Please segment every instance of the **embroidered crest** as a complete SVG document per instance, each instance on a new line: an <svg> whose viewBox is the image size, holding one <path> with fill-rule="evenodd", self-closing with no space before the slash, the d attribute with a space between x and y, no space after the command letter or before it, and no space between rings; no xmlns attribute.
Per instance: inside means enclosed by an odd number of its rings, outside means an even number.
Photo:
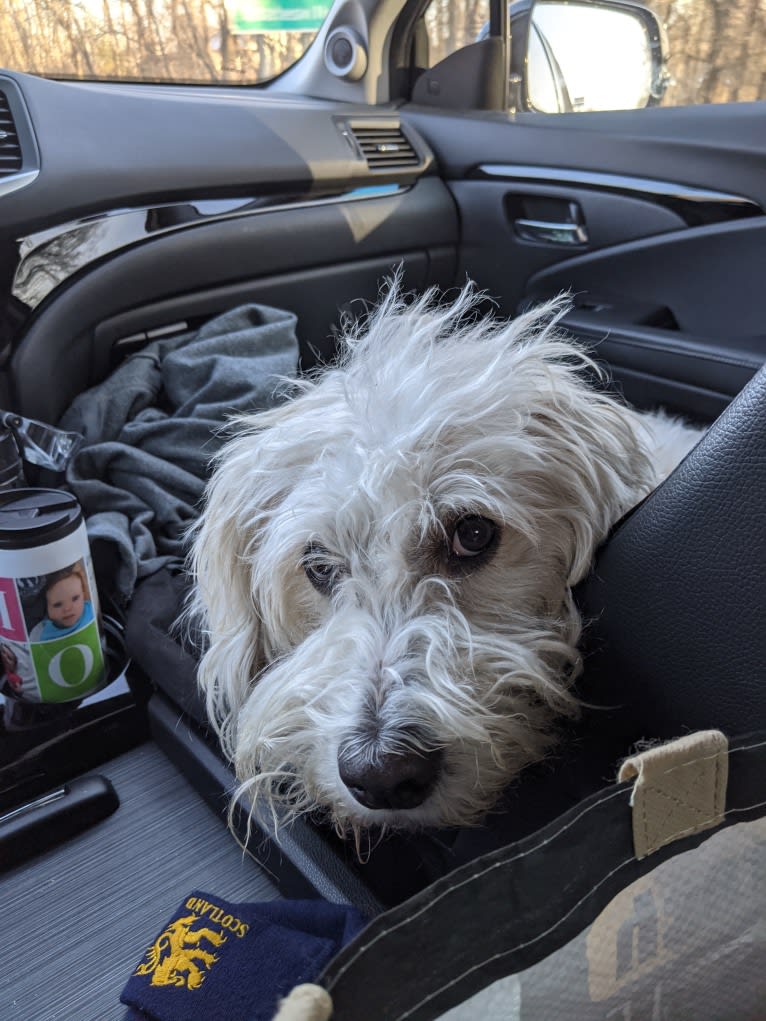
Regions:
<svg viewBox="0 0 766 1021"><path fill-rule="evenodd" d="M192 929L193 924L202 920L197 914L191 914L172 921L146 953L146 961L138 966L135 975L151 975L151 986L175 986L193 990L200 987L213 964L220 958L214 953L200 945L204 940L213 947L220 947L228 938L221 932L204 925L200 928Z"/></svg>

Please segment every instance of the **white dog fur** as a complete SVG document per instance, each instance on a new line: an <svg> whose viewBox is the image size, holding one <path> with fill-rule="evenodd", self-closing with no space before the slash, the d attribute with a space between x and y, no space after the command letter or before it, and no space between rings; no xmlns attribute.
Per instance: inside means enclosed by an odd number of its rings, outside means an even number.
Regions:
<svg viewBox="0 0 766 1021"><path fill-rule="evenodd" d="M557 717L577 711L570 688L577 671L581 622L570 589L587 574L596 548L616 521L661 481L699 438L700 432L662 415L641 415L585 381L594 364L555 326L567 304L561 299L508 322L470 316L477 298L469 286L448 306L430 293L408 305L393 287L365 325L349 331L340 365L298 382L295 398L270 411L242 418L217 462L192 548L197 604L209 642L198 672L212 719L246 793L265 797L281 820L318 809L345 835L372 827L401 828L470 824L480 820L509 781L551 747Z"/></svg>

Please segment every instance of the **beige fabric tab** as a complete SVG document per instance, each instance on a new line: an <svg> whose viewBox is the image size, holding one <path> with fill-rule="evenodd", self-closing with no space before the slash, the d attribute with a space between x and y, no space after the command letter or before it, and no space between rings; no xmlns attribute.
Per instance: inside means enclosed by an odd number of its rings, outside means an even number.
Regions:
<svg viewBox="0 0 766 1021"><path fill-rule="evenodd" d="M329 1021L333 1011L333 1005L330 995L323 987L310 983L295 986L287 997L280 1001L278 1011L272 1021Z"/></svg>
<svg viewBox="0 0 766 1021"><path fill-rule="evenodd" d="M635 858L641 859L673 841L714 827L722 821L724 816L728 775L728 740L721 731L711 730L694 733L630 757L621 766L618 777L620 782L636 778L631 798Z"/></svg>

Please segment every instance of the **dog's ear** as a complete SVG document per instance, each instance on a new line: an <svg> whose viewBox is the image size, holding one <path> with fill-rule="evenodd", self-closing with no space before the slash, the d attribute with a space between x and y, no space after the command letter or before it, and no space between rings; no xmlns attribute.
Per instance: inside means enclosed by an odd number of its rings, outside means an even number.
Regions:
<svg viewBox="0 0 766 1021"><path fill-rule="evenodd" d="M572 400L567 410L568 420L562 428L562 419L545 411L532 414L530 432L537 437L539 449L543 450L551 468L549 479L551 512L566 524L572 545L565 559L568 569L567 585L574 586L588 573L597 546L605 539L613 525L653 488L653 472L634 431L609 401L591 398L582 401Z"/></svg>
<svg viewBox="0 0 766 1021"><path fill-rule="evenodd" d="M546 479L545 512L565 526L570 538L569 550L564 550L570 587L582 579L589 570L596 547L604 540L612 526L653 488L658 478L648 455L647 435L639 416L604 388L604 374L581 347L554 327L563 307L559 301L536 310L513 324L518 336L511 352L513 365L509 367L509 386L521 392L529 404L528 435L533 444L533 455L546 469L536 479Z"/></svg>
<svg viewBox="0 0 766 1021"><path fill-rule="evenodd" d="M190 567L194 583L192 612L207 642L198 671L198 679L206 698L208 713L226 752L233 755L237 714L268 657L275 653L270 646L269 621L279 617L280 609L274 602L289 600L289 593L281 591L277 564L263 552L263 540L272 519L285 502L305 466L317 456L317 443L326 443L326 437L305 427L306 405L315 399L312 392L298 400L256 415L242 417L232 424L236 434L219 452L206 492L202 513L191 532Z"/></svg>

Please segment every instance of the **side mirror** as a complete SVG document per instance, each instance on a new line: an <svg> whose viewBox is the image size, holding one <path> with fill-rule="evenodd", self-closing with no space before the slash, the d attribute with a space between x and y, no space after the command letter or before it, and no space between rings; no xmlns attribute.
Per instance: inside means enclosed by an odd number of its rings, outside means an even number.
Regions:
<svg viewBox="0 0 766 1021"><path fill-rule="evenodd" d="M667 50L663 28L653 11L637 0L490 0L493 21L484 23L473 43L456 50L417 77L411 94L412 102L449 109L503 110L557 113L636 109L660 104L670 79L666 68ZM510 60L507 53L506 10L510 27Z"/></svg>
<svg viewBox="0 0 766 1021"><path fill-rule="evenodd" d="M644 108L661 102L668 80L662 28L655 15L646 7L632 0L592 0L588 2L567 2L563 0L537 0L531 5L525 0L518 1L510 7L512 44L511 79L515 87L512 102L515 108L550 113L560 113Z"/></svg>

